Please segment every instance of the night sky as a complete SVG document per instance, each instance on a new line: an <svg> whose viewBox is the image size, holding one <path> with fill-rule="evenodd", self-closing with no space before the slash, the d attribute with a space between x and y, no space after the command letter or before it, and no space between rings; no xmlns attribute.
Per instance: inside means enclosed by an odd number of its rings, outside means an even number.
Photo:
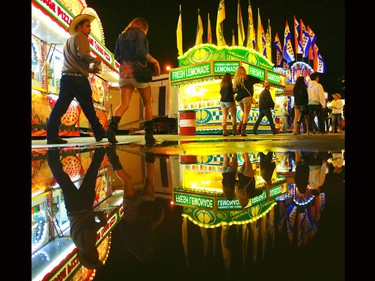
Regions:
<svg viewBox="0 0 375 281"><path fill-rule="evenodd" d="M97 0L86 0L87 5L96 11L102 23L106 47L114 53L115 42L119 34L134 17L145 17L149 23L148 39L151 54L158 59L163 69L167 64L177 68L177 56L176 31L179 12L179 5L181 5L182 17L183 51L185 52L194 46L197 23L197 16L199 8L204 28L203 43L207 43L207 20L209 12L212 30L213 44L217 44L215 29L219 0L113 0L109 1ZM255 28L257 28L258 14L259 7L261 20L266 32L268 25L268 19L270 19L273 43L277 31L283 45L285 24L288 22L294 41L294 28L293 15L297 20L302 19L306 27L310 26L318 38L316 43L327 66L327 70L320 81L327 92L338 91L344 94L336 84L340 77L345 77L345 4L343 0L317 0L313 1L299 0L251 0ZM225 0L226 18L224 22L224 33L227 44L231 46L232 38L232 29L234 29L237 41L237 28L236 17L238 0ZM240 0L244 25L246 34L247 24L247 15L248 0ZM275 51L272 46L272 62L275 63Z"/></svg>

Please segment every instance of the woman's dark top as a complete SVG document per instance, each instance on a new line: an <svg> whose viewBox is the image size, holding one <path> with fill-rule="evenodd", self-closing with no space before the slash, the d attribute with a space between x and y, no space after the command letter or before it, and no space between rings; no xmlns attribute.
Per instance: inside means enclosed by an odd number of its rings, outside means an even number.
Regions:
<svg viewBox="0 0 375 281"><path fill-rule="evenodd" d="M260 79L249 75L247 75L247 79L244 80L244 87L245 85L246 89L239 87L237 89L237 94L236 99L237 101L241 101L244 98L250 96L251 93L251 95L252 97L254 93L253 85L257 83L260 83L261 81ZM249 95L248 90L250 93L250 94Z"/></svg>
<svg viewBox="0 0 375 281"><path fill-rule="evenodd" d="M300 106L307 105L308 103L308 96L307 87L303 86L304 87L296 87L296 85L293 89L294 101L295 105Z"/></svg>
<svg viewBox="0 0 375 281"><path fill-rule="evenodd" d="M220 101L223 102L234 102L234 93L233 86L231 84L226 87L220 89L220 93L221 97Z"/></svg>
<svg viewBox="0 0 375 281"><path fill-rule="evenodd" d="M137 28L134 28L120 34L116 42L114 54L115 59L121 64L124 61L139 61L143 63L146 61L146 54L149 53L148 39L143 31Z"/></svg>

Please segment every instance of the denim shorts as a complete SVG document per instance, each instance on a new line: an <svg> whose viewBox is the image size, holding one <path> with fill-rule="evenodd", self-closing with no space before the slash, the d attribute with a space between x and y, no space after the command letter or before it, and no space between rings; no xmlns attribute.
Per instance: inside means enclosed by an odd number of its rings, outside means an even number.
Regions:
<svg viewBox="0 0 375 281"><path fill-rule="evenodd" d="M249 96L250 97L246 97L242 99L242 100L238 102L239 105L242 104L245 106L245 105L247 106L251 106L253 103L253 98Z"/></svg>
<svg viewBox="0 0 375 281"><path fill-rule="evenodd" d="M119 81L119 86L120 88L125 85L127 84L131 84L132 85L136 88L148 88L146 87L151 86L151 82L147 82L145 83L141 82L137 82L135 78L121 78L120 76Z"/></svg>
<svg viewBox="0 0 375 281"><path fill-rule="evenodd" d="M236 106L236 103L234 101L228 102L222 102L221 100L220 104L221 108L225 108L233 106Z"/></svg>

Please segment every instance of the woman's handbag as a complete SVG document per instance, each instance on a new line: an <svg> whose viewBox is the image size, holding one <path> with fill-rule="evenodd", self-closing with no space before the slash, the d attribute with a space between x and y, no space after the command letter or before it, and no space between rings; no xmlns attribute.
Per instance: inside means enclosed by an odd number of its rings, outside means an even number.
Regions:
<svg viewBox="0 0 375 281"><path fill-rule="evenodd" d="M141 62L137 61L136 60L133 64L133 73L134 77L137 81L142 83L151 82L152 80L152 76L156 74L155 67L155 63L154 63L147 61L143 64Z"/></svg>

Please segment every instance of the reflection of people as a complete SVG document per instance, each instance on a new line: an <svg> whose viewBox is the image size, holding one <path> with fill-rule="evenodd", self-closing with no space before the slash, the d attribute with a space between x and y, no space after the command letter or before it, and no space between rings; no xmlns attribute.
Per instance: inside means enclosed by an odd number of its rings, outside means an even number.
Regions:
<svg viewBox="0 0 375 281"><path fill-rule="evenodd" d="M235 196L235 187L237 172L238 164L238 160L237 155L235 152L231 157L227 154L223 154L222 174L223 180L222 178L222 183L223 191L225 195L227 200L233 200Z"/></svg>
<svg viewBox="0 0 375 281"><path fill-rule="evenodd" d="M101 267L103 265L99 258L99 254L96 247L97 230L106 225L106 217L104 212L95 212L93 208L96 193L95 189L97 176L101 163L106 152L104 147L95 148L91 163L79 188L77 188L63 168L60 158L60 153L58 149L49 149L47 153L48 163L54 177L62 190L65 204L70 224L70 234L73 241L77 248L77 255L80 262L84 267L92 269Z"/></svg>
<svg viewBox="0 0 375 281"><path fill-rule="evenodd" d="M67 141L58 136L62 116L65 114L73 99L76 98L91 126L96 141L101 141L105 136L105 131L96 114L92 99L92 90L88 78L89 72L97 72L95 69L99 67L101 63L100 58L94 58L90 53L90 46L88 37L91 31L91 22L96 18L92 15L80 14L73 19L69 27L70 38L68 38L64 46L63 52L64 58L62 69L62 76L60 82L60 90L58 98L54 106L48 119L46 128L47 134L47 144L65 144ZM96 67L89 69L92 62Z"/></svg>
<svg viewBox="0 0 375 281"><path fill-rule="evenodd" d="M252 163L251 164L250 158L248 153L243 153L242 155L243 159L243 163L240 167L238 171L238 180L236 184L235 192L241 206L244 208L248 205L250 198L254 198L254 197L259 195L263 192L257 188L256 190L255 170Z"/></svg>
<svg viewBox="0 0 375 281"><path fill-rule="evenodd" d="M118 125L122 116L128 109L132 95L135 89L137 89L141 97L144 110L144 117L145 121L144 125L145 129L145 138L146 144L155 144L155 139L153 136L153 124L151 82L139 82L134 78L133 71L133 62L138 61L144 64L147 61L155 63L156 69L156 76L160 75L160 67L159 62L149 54L149 48L147 36L148 28L148 22L143 18L134 18L119 36L116 42L114 54L115 58L120 64L120 75L119 79L120 95L120 104L115 108L108 127L107 134L108 138L111 143L117 143L116 136Z"/></svg>
<svg viewBox="0 0 375 281"><path fill-rule="evenodd" d="M267 152L267 154L265 154L262 152L259 153L260 159L259 165L260 169L260 174L262 178L263 178L267 185L271 185L272 183L272 177L274 172L276 168L276 163L273 159L273 152Z"/></svg>
<svg viewBox="0 0 375 281"><path fill-rule="evenodd" d="M122 240L127 248L140 262L147 263L151 262L155 256L153 241L153 230L160 225L164 218L164 210L159 201L155 201L154 186L154 165L155 157L151 154L146 154L145 160L146 172L145 180L143 188L138 191L133 185L131 177L124 169L117 155L115 146L109 146L107 149L107 155L114 171L118 178L122 180L124 187L123 203L124 211L124 218L119 224Z"/></svg>
<svg viewBox="0 0 375 281"><path fill-rule="evenodd" d="M344 163L343 155L341 151L336 151L338 152L333 152L331 153L332 157L327 160L327 162L329 166L329 171L330 171L335 174L339 174L341 173L343 169Z"/></svg>
<svg viewBox="0 0 375 281"><path fill-rule="evenodd" d="M306 193L309 183L309 168L308 164L305 160L305 153L297 150L296 152L295 150L295 167L294 180L297 190L298 188L299 193L303 193L302 194Z"/></svg>
<svg viewBox="0 0 375 281"><path fill-rule="evenodd" d="M320 192L320 187L324 184L326 176L327 170L327 162L328 156L327 158L328 153L318 152L306 152L306 157L307 163L309 167L309 184L313 195L318 195Z"/></svg>
<svg viewBox="0 0 375 281"><path fill-rule="evenodd" d="M314 133L313 130L313 126L315 116L317 116L319 130L322 135L325 131L325 127L323 117L323 113L326 107L326 103L324 91L323 86L319 82L320 77L318 73L315 72L310 75L311 82L308 85L308 109L309 121L308 126L310 134Z"/></svg>
<svg viewBox="0 0 375 281"><path fill-rule="evenodd" d="M222 120L223 136L230 136L227 132L227 125L228 111L231 113L233 129L233 135L237 135L237 122L236 115L237 109L236 104L234 98L234 92L233 87L232 78L230 73L225 73L222 78L220 86L220 93L221 97L220 100L220 104L222 112Z"/></svg>
<svg viewBox="0 0 375 281"><path fill-rule="evenodd" d="M304 128L304 132L308 133L308 106L307 108L308 100L307 86L305 83L304 77L300 75L297 79L295 84L293 88L294 104L294 118L293 122L294 126L294 130L293 134L296 135L300 134L300 126L303 121L305 122L303 124Z"/></svg>
<svg viewBox="0 0 375 281"><path fill-rule="evenodd" d="M238 132L243 136L247 136L246 132L246 128L251 108L253 102L254 90L254 84L259 83L261 80L258 78L251 76L246 73L246 69L242 66L239 66L233 78L233 84L236 94L236 100L241 109L243 114L241 118L239 123Z"/></svg>
<svg viewBox="0 0 375 281"><path fill-rule="evenodd" d="M277 132L273 121L271 109L274 109L275 105L270 92L270 88L271 84L269 82L265 82L264 84L264 88L259 97L259 114L257 119L254 125L253 132L254 135L257 135L257 130L260 123L264 116L268 119L272 132L274 135L278 133Z"/></svg>

